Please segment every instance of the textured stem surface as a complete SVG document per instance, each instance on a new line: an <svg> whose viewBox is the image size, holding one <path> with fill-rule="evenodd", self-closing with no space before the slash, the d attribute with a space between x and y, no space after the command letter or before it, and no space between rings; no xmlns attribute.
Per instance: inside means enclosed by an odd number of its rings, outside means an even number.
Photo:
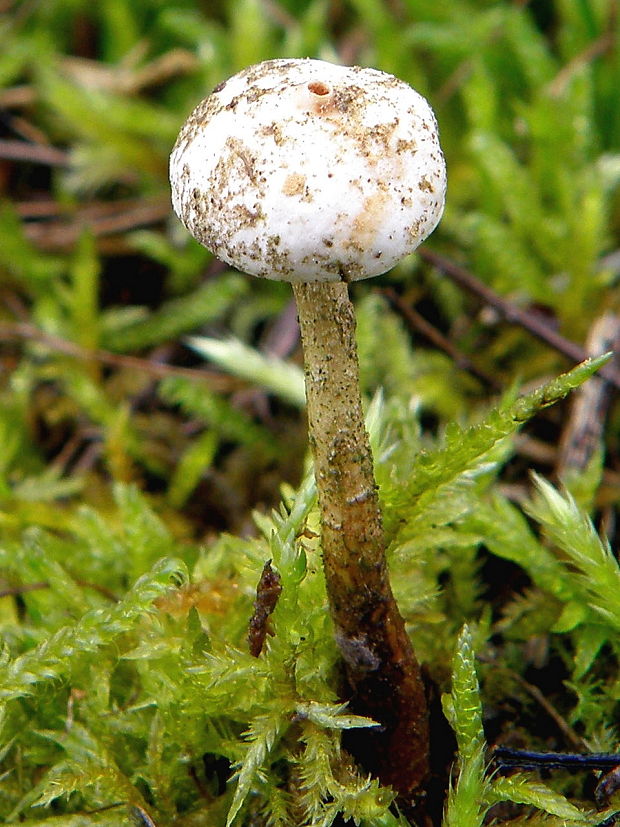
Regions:
<svg viewBox="0 0 620 827"><path fill-rule="evenodd" d="M381 731L365 730L355 750L364 765L406 798L421 799L427 778L429 741L427 705L419 667L391 590L385 558L385 543L370 446L361 405L354 313L345 282L294 284L304 353L309 428L322 522L322 549L330 609L351 692L351 708L382 723Z"/></svg>

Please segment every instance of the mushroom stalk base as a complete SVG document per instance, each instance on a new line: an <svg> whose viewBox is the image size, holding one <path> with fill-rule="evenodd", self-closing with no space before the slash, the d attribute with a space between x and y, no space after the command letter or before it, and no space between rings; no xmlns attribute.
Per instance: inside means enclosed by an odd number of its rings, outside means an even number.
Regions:
<svg viewBox="0 0 620 827"><path fill-rule="evenodd" d="M382 725L381 731L363 730L363 739L353 749L364 765L409 801L421 801L428 776L429 733L427 704L420 669L390 587L385 556L385 541L368 435L365 428L359 385L359 368L355 336L355 317L346 282L293 283L303 343L309 428L322 524L322 550L330 610L351 693L350 706L355 712L371 717Z"/></svg>

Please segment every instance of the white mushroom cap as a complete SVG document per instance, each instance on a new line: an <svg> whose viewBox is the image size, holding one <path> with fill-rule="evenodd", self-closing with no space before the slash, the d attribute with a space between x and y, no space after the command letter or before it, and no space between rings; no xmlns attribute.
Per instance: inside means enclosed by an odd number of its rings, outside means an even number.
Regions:
<svg viewBox="0 0 620 827"><path fill-rule="evenodd" d="M427 101L403 81L375 69L341 66L311 59L278 59L251 66L220 85L193 112L181 130L171 156L170 171L174 209L192 235L218 257L242 271L261 277L291 281L350 281L383 274L414 249L433 231L443 212L446 183L445 163L439 143L436 119Z"/></svg>

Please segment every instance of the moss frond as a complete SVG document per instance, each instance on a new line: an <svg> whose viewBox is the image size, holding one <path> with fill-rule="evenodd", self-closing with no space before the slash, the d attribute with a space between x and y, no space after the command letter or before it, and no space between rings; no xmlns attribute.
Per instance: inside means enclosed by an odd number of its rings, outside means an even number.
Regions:
<svg viewBox="0 0 620 827"><path fill-rule="evenodd" d="M607 540L601 539L588 516L580 509L570 494L561 494L549 483L539 477L535 477L537 496L527 507L528 512L540 523L546 536L568 559L580 574L578 582L587 596L587 604L617 632L620 628L620 569Z"/></svg>
<svg viewBox="0 0 620 827"><path fill-rule="evenodd" d="M277 447L271 434L264 428L258 425L244 412L235 408L225 399L214 392L204 384L180 377L170 377L160 382L159 393L163 401L171 405L179 405L186 414L197 418L214 431L220 441L225 440L259 448L268 457L274 456Z"/></svg>
<svg viewBox="0 0 620 827"><path fill-rule="evenodd" d="M291 363L275 357L262 354L254 348L248 346L236 339L218 340L205 337L192 337L187 341L194 350L231 374L259 385L290 404L301 408L305 407L305 396L303 371Z"/></svg>
<svg viewBox="0 0 620 827"><path fill-rule="evenodd" d="M163 343L176 338L216 319L228 311L232 304L247 292L247 281L240 275L230 274L221 278L214 282L208 282L183 296L164 303L158 311L147 315L143 318L124 319L111 312L104 318L104 333L103 344L108 348L120 352L132 351Z"/></svg>
<svg viewBox="0 0 620 827"><path fill-rule="evenodd" d="M565 820L570 824L582 825L598 823L599 816L580 809L571 803L562 795L554 791L539 781L520 773L516 776L497 778L491 782L488 794L488 800L492 803L500 801L506 801L533 806L544 812Z"/></svg>
<svg viewBox="0 0 620 827"><path fill-rule="evenodd" d="M351 818L357 823L378 823L387 813L394 796L389 790L380 787L377 781L355 770L349 759L341 752L339 740L335 734L307 721L302 728L300 739L304 746L295 761L295 772L301 793L299 805L303 814L303 824L329 827L340 813L346 818Z"/></svg>
<svg viewBox="0 0 620 827"><path fill-rule="evenodd" d="M444 827L481 827L488 807L487 802L488 783L485 777L485 755L486 743L482 726L482 710L479 687L476 672L472 636L468 627L464 626L457 641L452 667L452 686L450 695L444 697L444 710L457 738L458 750L458 778L450 787L444 820Z"/></svg>
<svg viewBox="0 0 620 827"><path fill-rule="evenodd" d="M236 766L233 778L236 782L236 790L228 814L226 823L227 827L232 824L244 803L252 788L255 778L263 768L268 757L281 731L281 721L270 716L260 716L253 720L251 726L243 735L247 748L243 760Z"/></svg>
<svg viewBox="0 0 620 827"><path fill-rule="evenodd" d="M452 519L459 515L459 506L462 502L458 487L471 487L477 478L486 473L503 458L502 442L521 427L524 423L542 409L553 404L579 385L608 360L608 355L586 362L528 394L515 400L506 400L499 408L493 409L481 423L464 428L453 422L447 427L441 443L436 449L419 451L410 476L398 491L391 493L386 514L387 527L391 534L396 528L390 519L392 511L398 514L405 510L413 516L412 522L399 520L401 532L412 532L422 518L436 525L427 512L435 510L445 514L452 502Z"/></svg>
<svg viewBox="0 0 620 827"><path fill-rule="evenodd" d="M140 577L123 599L110 610L97 609L87 612L75 625L64 627L34 649L12 659L6 659L0 670L0 697L4 702L30 694L36 685L61 679L69 674L75 658L88 654L93 654L115 643L118 637L132 629L137 620L154 611L154 602L161 597L174 585L180 585L187 581L188 573L185 564L178 560L166 559L157 563L150 572Z"/></svg>

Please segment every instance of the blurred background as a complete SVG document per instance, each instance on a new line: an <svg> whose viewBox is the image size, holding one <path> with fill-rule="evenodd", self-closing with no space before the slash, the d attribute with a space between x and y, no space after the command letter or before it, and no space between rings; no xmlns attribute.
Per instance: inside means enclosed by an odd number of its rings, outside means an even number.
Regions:
<svg viewBox="0 0 620 827"><path fill-rule="evenodd" d="M279 501L281 482L299 483L306 449L298 338L289 285L263 281L232 272L193 241L171 212L166 164L178 130L190 111L219 82L248 65L269 58L303 56L380 68L405 80L429 99L438 118L450 178L444 221L422 250L382 278L355 285L364 390L409 403L428 433L439 433L449 420L471 421L504 389L541 382L579 361L602 319L607 326L601 353L615 340L620 268L620 70L618 0L211 0L0 0L0 527L12 534L32 525L62 529L83 502L107 512L115 482L134 483L149 499L177 538L203 539L223 530L249 532L252 508L266 509ZM532 465L548 474L561 471L560 444L570 408L560 406L538 421L521 440L503 480L517 498ZM610 425L596 440L597 505L610 511L619 493L617 413L606 400L597 419Z"/></svg>

